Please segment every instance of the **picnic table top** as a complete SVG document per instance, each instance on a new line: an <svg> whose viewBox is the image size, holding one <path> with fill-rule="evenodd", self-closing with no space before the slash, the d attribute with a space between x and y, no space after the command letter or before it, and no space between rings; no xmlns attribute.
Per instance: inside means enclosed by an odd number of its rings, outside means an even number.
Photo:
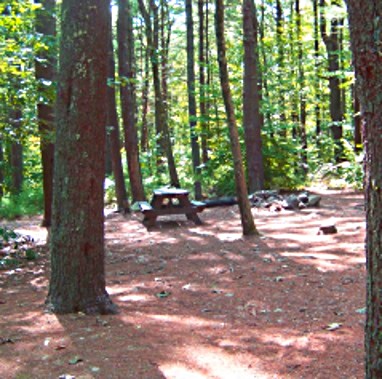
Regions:
<svg viewBox="0 0 382 379"><path fill-rule="evenodd" d="M159 189L156 189L153 191L154 195L158 196L162 196L181 195L188 195L189 193L189 191L184 189L174 188L163 188Z"/></svg>

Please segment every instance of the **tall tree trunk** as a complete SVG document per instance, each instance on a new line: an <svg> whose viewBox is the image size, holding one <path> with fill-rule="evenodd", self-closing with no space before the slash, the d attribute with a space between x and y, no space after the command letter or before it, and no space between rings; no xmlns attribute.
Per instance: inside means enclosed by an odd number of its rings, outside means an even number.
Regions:
<svg viewBox="0 0 382 379"><path fill-rule="evenodd" d="M116 101L115 85L109 85L107 89L107 132L108 144L110 148L110 155L113 174L115 182L115 189L117 201L117 208L119 212L126 213L130 211L123 171L122 160L120 149L120 135ZM115 64L113 42L112 19L111 9L109 12L108 37L109 38L108 45L108 78L113 84L115 81Z"/></svg>
<svg viewBox="0 0 382 379"><path fill-rule="evenodd" d="M263 119L260 112L259 64L258 47L257 41L258 25L255 5L253 0L243 0L243 28L244 50L243 107L243 121L245 133L246 156L248 173L248 181L249 191L253 192L264 188L264 174L261 133Z"/></svg>
<svg viewBox="0 0 382 379"><path fill-rule="evenodd" d="M188 106L189 120L192 155L192 162L195 179L194 180L194 190L196 199L202 199L202 189L200 179L200 152L198 138L198 133L196 129L197 122L196 121L197 116L196 109L195 84L195 62L194 55L195 51L194 46L193 20L192 15L192 0L185 0L187 32L187 76L188 98Z"/></svg>
<svg viewBox="0 0 382 379"><path fill-rule="evenodd" d="M241 222L244 235L252 235L258 233L255 226L248 197L243 166L237 127L231 92L229 84L229 78L227 61L226 56L226 45L224 35L224 0L215 0L215 23L218 59L221 87L226 111L233 158L235 177L236 191L241 218Z"/></svg>
<svg viewBox="0 0 382 379"><path fill-rule="evenodd" d="M158 8L154 0L150 0L150 11L153 15L153 23L149 14L143 1L144 0L138 0L139 8L145 22L145 28L152 70L155 99L155 120L157 135L157 151L156 153L159 166L161 166L161 156L166 155L171 185L180 188L180 184L175 164L175 160L173 155L166 113L166 109L161 86L161 81L159 63L158 38L159 29Z"/></svg>
<svg viewBox="0 0 382 379"><path fill-rule="evenodd" d="M51 243L51 272L49 292L47 302L51 309L57 313L83 312L88 314L101 313L115 313L116 309L105 289L104 249L104 213L103 190L105 157L106 115L105 108L107 93L108 30L109 2L102 0L63 0L61 17L60 62L57 101L57 131L55 159L53 209Z"/></svg>
<svg viewBox="0 0 382 379"><path fill-rule="evenodd" d="M301 160L301 165L302 171L305 177L306 177L308 170L308 147L306 127L306 120L307 116L306 105L306 88L304 67L303 54L302 30L301 21L300 0L295 0L296 24L296 32L298 52L298 83L299 89L298 93L299 99L299 137L301 145L301 150L300 154Z"/></svg>
<svg viewBox="0 0 382 379"><path fill-rule="evenodd" d="M382 235L381 231L382 221L382 138L382 99L381 95L382 81L382 46L381 42L382 30L382 2L378 0L347 0L349 15L349 20L354 64L358 86L357 91L360 98L363 119L365 127L363 135L365 150L365 162L366 216L367 223L366 236L367 290L367 306L365 330L366 368L365 378L370 379L382 378L382 255Z"/></svg>
<svg viewBox="0 0 382 379"><path fill-rule="evenodd" d="M314 25L314 43L315 77L318 83L314 87L315 107L314 105L315 121L315 125L316 123L315 130L317 144L319 142L319 138L318 138L321 133L321 93L319 77L319 70L320 65L319 60L319 21L318 4L318 0L313 0Z"/></svg>
<svg viewBox="0 0 382 379"><path fill-rule="evenodd" d="M37 53L37 58L35 62L35 74L38 85L39 98L45 99L37 105L37 114L40 136L40 147L42 163L44 202L44 212L42 226L50 227L52 214L53 180L54 152L53 136L54 128L54 107L52 97L53 92L56 68L56 61L55 50L42 48ZM37 34L44 37L43 45L47 44L51 45L56 38L55 0L35 0L35 3L40 3L41 7L36 12L35 28Z"/></svg>
<svg viewBox="0 0 382 379"><path fill-rule="evenodd" d="M339 51L340 47L339 40L339 21L335 18L330 21L331 28L330 29L330 34L328 34L326 25L327 21L325 16L324 9L326 6L326 0L320 0L321 13L320 22L321 35L327 50L329 78L330 104L331 126L331 132L335 146L334 157L337 163L338 162L342 161L343 149L342 141L343 131L342 123L344 118L343 111L341 92L339 75L338 74L340 67Z"/></svg>
<svg viewBox="0 0 382 379"><path fill-rule="evenodd" d="M361 152L362 150L362 128L361 109L360 105L359 96L357 93L356 89L353 85L353 107L354 117L353 115L354 121L354 151L357 152Z"/></svg>
<svg viewBox="0 0 382 379"><path fill-rule="evenodd" d="M16 140L12 140L10 147L10 159L11 175L12 179L11 186L11 194L17 195L22 192L23 182L23 148L22 143ZM21 125L22 112L21 109L12 109L10 112L10 123L17 135L17 130L20 129Z"/></svg>
<svg viewBox="0 0 382 379"><path fill-rule="evenodd" d="M276 74L278 83L283 83L284 72L285 64L285 56L284 45L285 45L284 38L285 40L284 33L285 35L284 26L284 18L282 4L280 0L276 0L276 34L277 56L277 70ZM278 112L280 115L280 121L281 125L280 135L284 137L288 136L287 135L286 122L286 116L285 111L286 107L285 102L285 95L282 90L283 86L281 84L279 87L281 90L279 94L279 108Z"/></svg>
<svg viewBox="0 0 382 379"><path fill-rule="evenodd" d="M207 116L206 85L206 65L205 42L205 21L204 4L204 0L198 0L198 8L199 34L199 52L198 56L199 62L199 110L200 114L199 117L201 129L201 140L202 162L205 163L208 161L208 127L206 120ZM206 34L208 34L208 30L206 30Z"/></svg>
<svg viewBox="0 0 382 379"><path fill-rule="evenodd" d="M140 40L142 61L143 83L141 97L142 105L141 128L141 138L140 143L142 152L149 152L149 133L148 122L147 117L149 109L149 96L150 82L149 77L150 65L149 60L150 62L149 52L147 46L144 42L142 33L139 34Z"/></svg>
<svg viewBox="0 0 382 379"><path fill-rule="evenodd" d="M131 8L128 0L119 0L117 29L118 39L118 57L119 75L120 79L123 83L120 88L120 94L122 117L124 125L125 137L125 146L127 157L128 168L130 184L133 202L140 201L145 199L141 170L139 158L139 152L138 139L136 125L136 110L135 87L134 83L135 77L135 66L134 41Z"/></svg>

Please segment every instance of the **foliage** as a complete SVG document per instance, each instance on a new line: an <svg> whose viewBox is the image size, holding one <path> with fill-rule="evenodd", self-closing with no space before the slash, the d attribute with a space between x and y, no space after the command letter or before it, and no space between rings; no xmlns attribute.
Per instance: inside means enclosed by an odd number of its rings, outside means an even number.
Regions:
<svg viewBox="0 0 382 379"><path fill-rule="evenodd" d="M275 2L270 0L256 2L259 28L259 63L262 75L263 153L265 162L266 188L298 188L319 180L329 185L362 187L362 166L353 151L353 73L346 20L340 30L342 41L340 54L341 64L340 70L333 74L340 79L344 102L343 139L345 150L342 164L333 164L334 146L330 128L331 124L328 83L329 75L326 49L318 30L318 51L315 51L314 13L311 2L300 2L301 36L297 31L297 16L293 1L281 0L282 15L280 29L276 27ZM0 3L0 133L0 140L4 153L0 168L4 176L2 186L5 193L1 204L0 217L14 217L41 209L41 171L36 109L36 102L48 103L55 97L55 83L35 83L34 61L37 53L43 51L57 56L57 44L55 39L42 37L34 32L35 12L39 5L28 0L11 1ZM197 103L206 100L208 112L203 117L198 113L196 130L200 143L202 135L206 137L209 160L201 165L200 178L205 196L234 194L235 189L226 119L218 77L218 69L212 5L209 1L208 26L205 31L208 37L208 61L204 63L205 73L209 80L202 89L196 82ZM186 43L184 1L168 1L169 19L159 20L164 36L171 36L167 60L159 63L166 64L168 93L167 110L173 150L181 185L192 190L195 176L192 170L186 77ZM151 68L147 72L145 66L147 46L143 20L136 0L131 1L134 20L135 50L137 60L135 82L137 93L137 124L140 129L143 123L143 94L146 78L149 82L147 125L149 134L149 149L140 153L142 171L146 194L151 193L154 188L170 184L165 168L166 160L157 166L156 150L155 103ZM234 0L226 8L226 38L232 91L242 146L244 137L242 127L243 52L242 37L241 2ZM14 198L10 196L11 177L9 147L14 141L22 143L24 151L24 174L26 192ZM302 99L306 105L307 167L302 166L302 147L300 106ZM344 18L346 8L340 1L338 5L325 9L328 20L333 16ZM194 22L195 52L198 53L198 14L195 1ZM20 109L21 116L15 124L10 116L10 111ZM115 187L111 186L106 191L106 201L113 201ZM196 53L196 78L201 67ZM116 15L117 2L113 2L112 14ZM117 75L115 85L123 82ZM157 59L162 60L161 47ZM207 126L202 130L201 121ZM299 57L299 45L303 51ZM303 67L303 78L299 68ZM318 122L321 130L317 131Z"/></svg>
<svg viewBox="0 0 382 379"><path fill-rule="evenodd" d="M33 260L37 259L38 255L35 249L35 245L33 240L30 236L17 233L13 230L6 227L0 227L0 269L7 269L11 267L16 267L20 265L23 261L28 260Z"/></svg>
<svg viewBox="0 0 382 379"><path fill-rule="evenodd" d="M0 200L1 204L0 211L0 219L14 219L23 216L33 215L41 213L43 205L43 195L41 186L37 186L36 188L31 188L25 189L18 195L9 195L5 196Z"/></svg>

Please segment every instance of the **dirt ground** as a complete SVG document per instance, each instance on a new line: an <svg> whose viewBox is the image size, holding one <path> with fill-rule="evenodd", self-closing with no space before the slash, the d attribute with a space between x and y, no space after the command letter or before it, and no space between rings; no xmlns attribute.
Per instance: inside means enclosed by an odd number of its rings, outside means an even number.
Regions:
<svg viewBox="0 0 382 379"><path fill-rule="evenodd" d="M327 191L322 191L321 207L294 211L272 212L266 209L252 208L261 237L242 238L237 206L206 209L201 215L203 225L197 226L180 216L159 219L157 226L149 231L142 225L140 213L127 216L109 214L106 218L106 254L107 290L121 311L117 316L88 316L81 314L59 316L45 312L44 303L48 286L49 257L46 246L41 245L39 259L27 262L18 269L0 271L0 378L37 379L63 378L202 379L305 378L338 379L363 378L363 341L365 288L364 247L365 226L362 195L351 191ZM39 225L39 218L17 220L9 225L43 243L47 234ZM320 226L331 221L336 223L338 234L317 234Z"/></svg>

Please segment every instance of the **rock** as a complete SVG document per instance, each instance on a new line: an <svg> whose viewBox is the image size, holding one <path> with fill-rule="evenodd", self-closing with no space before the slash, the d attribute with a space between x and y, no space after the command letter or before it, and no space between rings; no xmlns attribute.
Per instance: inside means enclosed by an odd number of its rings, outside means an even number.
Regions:
<svg viewBox="0 0 382 379"><path fill-rule="evenodd" d="M283 208L289 210L298 209L299 201L296 195L290 195L284 200L283 200L282 204Z"/></svg>
<svg viewBox="0 0 382 379"><path fill-rule="evenodd" d="M307 206L310 207L318 207L321 200L321 197L318 195L309 195L308 198Z"/></svg>
<svg viewBox="0 0 382 379"><path fill-rule="evenodd" d="M307 208L306 203L305 203L301 201L300 201L298 205L299 210L300 209L304 209Z"/></svg>
<svg viewBox="0 0 382 379"><path fill-rule="evenodd" d="M278 191L276 190L263 190L259 191L256 191L253 195L257 197L259 197L265 200L270 198L272 196L277 197L278 195Z"/></svg>
<svg viewBox="0 0 382 379"><path fill-rule="evenodd" d="M307 204L309 201L309 194L307 192L303 192L298 195L298 200L302 203Z"/></svg>

